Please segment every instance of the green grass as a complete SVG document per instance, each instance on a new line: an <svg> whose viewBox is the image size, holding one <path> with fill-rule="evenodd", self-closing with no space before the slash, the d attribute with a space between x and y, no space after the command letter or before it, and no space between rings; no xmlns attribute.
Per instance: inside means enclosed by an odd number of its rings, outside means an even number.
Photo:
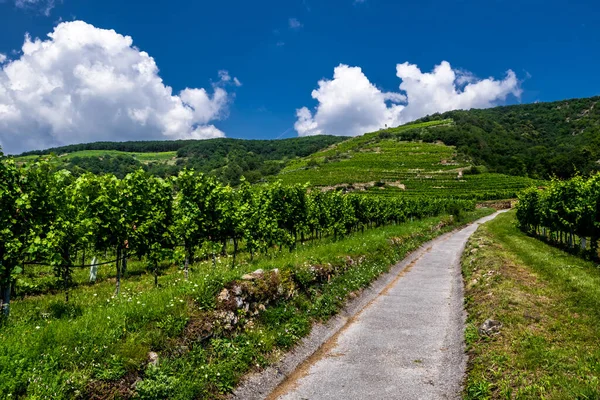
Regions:
<svg viewBox="0 0 600 400"><path fill-rule="evenodd" d="M468 319L466 334L469 356L469 367L465 396L469 399L600 399L600 270L596 264L577 258L526 235L517 229L514 212L509 212L480 227L470 240L463 258L463 270L466 288ZM490 337L481 335L477 329L488 317L503 323L500 334Z"/></svg>
<svg viewBox="0 0 600 400"><path fill-rule="evenodd" d="M135 274L122 281L122 295L114 297L114 280L108 275L95 285L80 285L71 291L70 304L65 304L63 293L29 296L13 302L10 324L0 327L0 398L126 398L135 395L139 398L162 399L220 398L232 390L245 373L263 367L277 358L308 332L314 321L327 319L338 311L350 294L359 291L393 264L422 243L456 226L449 217L435 217L409 223L368 230L337 241L327 239L306 244L292 253L284 252L250 261L246 259L232 270L229 258L220 258L215 268L209 262L194 264L187 282L178 269L172 267L160 280L160 287L154 288L152 275ZM219 292L244 274L258 268L269 270L279 267L281 280L275 287L284 289L271 300L260 300L268 307L255 317L238 311L241 323L233 330L223 328L216 299ZM487 209L466 214L466 220L475 219L492 212ZM159 353L158 366L147 363L150 350ZM262 296L257 283L255 296ZM272 284L260 290L272 291Z"/></svg>

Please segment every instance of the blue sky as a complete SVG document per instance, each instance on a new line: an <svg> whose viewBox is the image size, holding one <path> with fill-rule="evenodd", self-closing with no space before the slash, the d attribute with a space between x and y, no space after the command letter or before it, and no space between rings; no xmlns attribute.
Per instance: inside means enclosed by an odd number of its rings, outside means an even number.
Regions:
<svg viewBox="0 0 600 400"><path fill-rule="evenodd" d="M519 85L474 103L460 101L451 103L475 107L521 102L545 101L597 95L600 91L600 5L593 1L463 1L445 2L431 0L408 2L386 0L278 1L131 1L33 0L0 0L0 53L7 56L4 68L12 61L19 60L25 33L43 40L62 21L81 20L98 29L110 29L133 39L133 46L151 56L159 69L158 76L177 93L186 88L204 88L212 96L214 87L221 87L227 94L227 101L217 116L191 118L190 132L198 126L214 126L228 137L249 138L293 137L299 134L336 133L341 121L348 121L347 135L386 122L405 122L408 117L389 116L376 104L378 93L368 105L359 102L368 97L361 92L347 94L346 88L363 79L382 93L408 94L398 88L402 80L397 76L396 65L409 62L426 74L443 61L447 61L457 76L468 76L470 84L492 76L497 84L505 79L507 70L513 70ZM61 125L50 125L39 117L32 121L21 115L19 133L10 132L8 121L0 140L4 148L15 151L48 144L111 138L91 127L90 135L60 135ZM377 108L383 115L375 120L354 120L359 128L352 128L352 111L331 102L343 96L335 87L348 95L355 110ZM341 64L361 68L360 74L355 70L339 70L340 85L323 88L321 103L310 96L321 79L332 80L335 68ZM44 138L19 147L15 135L36 136L37 129ZM305 118L308 128L298 128L297 110L307 106L311 116ZM428 99L421 99L421 106L415 105L412 116L436 108L426 107ZM231 78L230 82L219 82L219 70L226 70ZM0 96L0 105L19 107ZM412 100L409 92L407 100L396 102L404 106ZM145 138L141 131L131 138ZM234 76L242 86L232 84ZM393 107L386 96L385 105ZM412 88L418 94L422 86Z"/></svg>

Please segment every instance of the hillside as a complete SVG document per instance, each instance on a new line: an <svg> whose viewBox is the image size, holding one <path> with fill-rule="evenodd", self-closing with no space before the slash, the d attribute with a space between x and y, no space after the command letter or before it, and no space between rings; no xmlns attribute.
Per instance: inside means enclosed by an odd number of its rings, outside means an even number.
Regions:
<svg viewBox="0 0 600 400"><path fill-rule="evenodd" d="M533 184L534 180L528 178L486 173L483 167L472 168L470 159L462 155L452 146L447 146L440 142L434 143L426 143L419 141L403 141L403 135L414 131L426 133L454 127L454 122L449 119L438 120L409 124L399 127L366 134L337 144L302 159L291 162L277 177L285 183L308 183L325 188L340 188L346 190L381 195L393 195L402 194L406 196L429 195L439 197L456 197L483 200L515 197L520 190Z"/></svg>
<svg viewBox="0 0 600 400"><path fill-rule="evenodd" d="M546 103L527 104L484 109L460 110L430 116L416 122L424 122L442 119L452 119L454 124L433 130L421 131L417 130L405 131L401 137L405 139L418 139L430 142L440 141L456 147L458 153L469 157L476 165L484 165L491 171L501 173L547 179L554 175L563 178L573 176L577 171L586 174L600 169L600 108L598 104L600 97L594 97Z"/></svg>
<svg viewBox="0 0 600 400"><path fill-rule="evenodd" d="M112 173L121 178L130 172L142 168L155 175L163 177L173 175L185 167L216 176L222 181L234 185L238 185L242 176L251 182L256 182L281 170L289 160L299 157L303 157L346 139L334 136L320 136L277 140L249 140L224 138L205 140L111 142L100 142L72 145L37 151L26 152L15 158L20 163L32 162L40 156L57 155L55 162L61 163L64 168L74 171L89 171L96 174Z"/></svg>
<svg viewBox="0 0 600 400"><path fill-rule="evenodd" d="M432 115L412 123L351 138L328 136L317 136L280 140L215 139L199 141L100 142L67 146L22 154L16 160L25 162L46 154L56 154L64 167L75 171L110 172L120 177L141 167L155 175L169 176L186 167L210 174L229 184L238 185L242 176L253 183L275 176L287 183L310 183L317 186L353 190L381 195L427 195L485 199L513 197L523 188L555 176L566 178L578 172L586 174L600 169L600 110L596 105L600 97L482 109L462 110Z"/></svg>

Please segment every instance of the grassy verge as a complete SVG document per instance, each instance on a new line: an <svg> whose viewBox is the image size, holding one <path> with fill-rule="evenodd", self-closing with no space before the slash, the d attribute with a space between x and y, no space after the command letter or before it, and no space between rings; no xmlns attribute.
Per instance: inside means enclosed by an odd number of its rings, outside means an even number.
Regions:
<svg viewBox="0 0 600 400"><path fill-rule="evenodd" d="M509 212L480 227L470 240L463 257L463 271L465 282L468 316L466 338L469 356L469 364L465 395L466 399L600 399L600 270L597 265L568 254L524 234L516 228L515 212ZM487 335L478 329L487 318L503 323L499 333Z"/></svg>
<svg viewBox="0 0 600 400"><path fill-rule="evenodd" d="M275 257L242 262L233 270L228 259L220 259L215 268L208 263L193 265L189 281L182 280L182 274L174 269L161 278L161 286L155 289L152 276L145 274L135 275L122 282L122 295L113 297L114 283L109 279L91 286L80 286L72 291L70 304L65 305L62 293L26 297L13 303L10 325L0 327L0 398L71 398L102 399L119 398L166 399L220 398L232 390L244 373L261 368L275 360L308 332L314 320L325 320L336 313L348 298L365 287L394 263L424 242L461 224L447 216L369 230L337 241L327 239L302 246L293 253L282 252ZM487 209L464 214L463 222L476 219L492 211ZM266 272L255 279L241 279L242 275L261 268Z"/></svg>

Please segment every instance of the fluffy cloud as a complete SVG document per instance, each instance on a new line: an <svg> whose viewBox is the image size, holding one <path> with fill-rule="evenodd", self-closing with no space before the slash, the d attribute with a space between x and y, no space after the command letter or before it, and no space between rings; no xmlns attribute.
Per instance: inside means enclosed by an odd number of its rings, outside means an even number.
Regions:
<svg viewBox="0 0 600 400"><path fill-rule="evenodd" d="M519 97L521 93L519 82L512 70L507 71L506 76L501 80L490 78L479 80L472 74L466 71L452 69L448 62L443 61L429 73L423 73L416 65L405 63L396 65L397 77L401 79L400 92L383 92L371 83L359 67L352 67L342 64L335 68L333 80L319 80L318 89L312 91L312 97L319 102L314 113L306 107L297 110L296 130L300 136L323 134L346 135L352 136L379 129L385 126L394 126L411 121L429 114L457 109L483 108L490 107L506 99L509 94Z"/></svg>
<svg viewBox="0 0 600 400"><path fill-rule="evenodd" d="M0 54L0 64L2 64L7 60L7 56L5 54L1 53Z"/></svg>
<svg viewBox="0 0 600 400"><path fill-rule="evenodd" d="M318 82L319 88L312 91L312 97L319 102L314 116L306 106L297 111L297 121L294 127L300 136L323 134L350 135L356 135L379 129L384 124L392 125L400 123L399 117L403 106L395 104L406 99L401 93L385 93L381 91L370 82L359 67L350 67L346 65L341 65L335 68L333 80L322 80ZM392 102L389 106L386 101Z"/></svg>
<svg viewBox="0 0 600 400"><path fill-rule="evenodd" d="M422 73L418 66L407 63L398 64L396 68L398 77L402 80L399 88L407 94L407 103L402 112L402 119L406 122L437 112L443 112L456 109L485 108L492 107L500 101L505 100L510 93L518 98L521 94L520 86L515 74L512 70L507 70L504 80L496 80L492 78L478 80L469 72L453 70L448 62L444 61L430 73Z"/></svg>
<svg viewBox="0 0 600 400"><path fill-rule="evenodd" d="M214 84L211 93L201 88L187 88L176 94L160 79L158 68L153 58L133 46L131 37L121 35L112 30L100 29L81 21L60 23L49 36L48 40L32 39L26 34L20 58L6 63L0 67L0 144L7 153L74 143L103 140L192 139L202 139L225 136L211 122L226 117L232 96L225 90L225 86L242 84L226 71L219 71L220 81Z"/></svg>

